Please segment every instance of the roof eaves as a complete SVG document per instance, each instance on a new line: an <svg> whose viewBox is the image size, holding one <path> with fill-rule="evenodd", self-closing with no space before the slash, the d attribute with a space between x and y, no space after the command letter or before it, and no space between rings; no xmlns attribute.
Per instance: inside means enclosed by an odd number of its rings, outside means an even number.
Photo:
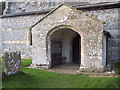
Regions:
<svg viewBox="0 0 120 90"><path fill-rule="evenodd" d="M103 9L108 8L106 9L113 8L120 8L120 2L114 2L110 3L101 3L103 4L99 3L101 4L87 5L82 6L76 5L78 6L72 6L72 7L77 9L80 10L87 10L98 9L102 8ZM50 11L54 9L55 8L49 8L51 9L46 9L38 11L24 12L17 13L13 14L1 15L0 18L14 17L21 16L33 15L46 14L50 12Z"/></svg>

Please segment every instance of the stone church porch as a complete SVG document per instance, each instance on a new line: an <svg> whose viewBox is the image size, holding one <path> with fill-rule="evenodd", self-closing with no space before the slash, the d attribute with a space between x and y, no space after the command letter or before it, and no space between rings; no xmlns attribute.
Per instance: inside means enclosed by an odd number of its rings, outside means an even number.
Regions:
<svg viewBox="0 0 120 90"><path fill-rule="evenodd" d="M65 58L66 59L65 62L70 63L74 61L79 60L80 70L91 71L93 70L98 71L103 71L106 64L106 57L104 45L107 46L104 44L103 46L103 22L95 18L93 18L67 5L62 4L49 13L35 24L31 26L32 33L33 51L33 56L32 65L44 65L48 67L49 68L51 68L57 65L59 65L62 63L60 62L58 63L56 58L54 58L52 57L57 56L53 54L57 54ZM78 46L80 46L81 47L77 49L79 53L78 55L80 55L75 59L77 60L73 60L74 58L75 57L70 57L76 55L71 53L72 52L71 49L70 42L72 42L72 40L71 38L74 37L74 33L71 34L71 31L73 31L77 33L80 38L80 42ZM59 43L59 45L55 45L54 43ZM60 31L61 31L62 29L63 33L58 31ZM69 32L65 32L68 30L70 30ZM77 47L75 46L73 45L73 47Z"/></svg>
<svg viewBox="0 0 120 90"><path fill-rule="evenodd" d="M65 63L78 63L80 67L81 59L81 38L79 34L73 30L71 29L67 29L67 28L65 29L61 29L57 31L54 32L50 37L50 45L51 55L50 53L51 57L51 68L62 64Z"/></svg>

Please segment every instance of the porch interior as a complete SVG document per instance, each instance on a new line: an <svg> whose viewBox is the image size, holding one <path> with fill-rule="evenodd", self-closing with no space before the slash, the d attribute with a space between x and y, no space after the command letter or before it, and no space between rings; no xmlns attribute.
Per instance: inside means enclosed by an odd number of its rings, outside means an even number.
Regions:
<svg viewBox="0 0 120 90"><path fill-rule="evenodd" d="M69 29L60 29L62 30L55 31L51 36L51 69L55 70L57 73L57 71L61 72L65 72L64 71L68 73L69 71L70 73L73 72L75 69L75 71L78 70L81 62L81 39L79 34L73 30Z"/></svg>

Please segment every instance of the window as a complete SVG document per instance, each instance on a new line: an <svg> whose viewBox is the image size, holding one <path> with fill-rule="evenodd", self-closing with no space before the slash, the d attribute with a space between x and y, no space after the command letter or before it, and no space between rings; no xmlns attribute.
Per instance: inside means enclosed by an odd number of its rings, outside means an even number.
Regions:
<svg viewBox="0 0 120 90"><path fill-rule="evenodd" d="M51 7L57 6L57 4L56 0L50 0L49 5Z"/></svg>
<svg viewBox="0 0 120 90"><path fill-rule="evenodd" d="M50 7L53 7L53 2L50 1Z"/></svg>
<svg viewBox="0 0 120 90"><path fill-rule="evenodd" d="M5 8L5 2L0 2L0 15L2 15Z"/></svg>
<svg viewBox="0 0 120 90"><path fill-rule="evenodd" d="M30 45L32 45L32 30L30 30Z"/></svg>
<svg viewBox="0 0 120 90"><path fill-rule="evenodd" d="M57 4L56 0L54 2L54 6L57 6Z"/></svg>

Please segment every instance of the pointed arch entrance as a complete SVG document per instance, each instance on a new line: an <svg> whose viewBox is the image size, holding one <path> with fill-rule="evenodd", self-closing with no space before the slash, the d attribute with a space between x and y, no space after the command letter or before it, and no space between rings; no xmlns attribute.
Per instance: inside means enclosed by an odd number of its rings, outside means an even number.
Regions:
<svg viewBox="0 0 120 90"><path fill-rule="evenodd" d="M46 39L47 45L47 55L48 59L47 59L49 62L49 68L50 68L66 63L73 63L80 64L77 66L80 66L81 60L81 38L80 34L76 31L75 30L75 29L69 26L60 26L55 28L54 28L48 32L47 37L47 41Z"/></svg>

